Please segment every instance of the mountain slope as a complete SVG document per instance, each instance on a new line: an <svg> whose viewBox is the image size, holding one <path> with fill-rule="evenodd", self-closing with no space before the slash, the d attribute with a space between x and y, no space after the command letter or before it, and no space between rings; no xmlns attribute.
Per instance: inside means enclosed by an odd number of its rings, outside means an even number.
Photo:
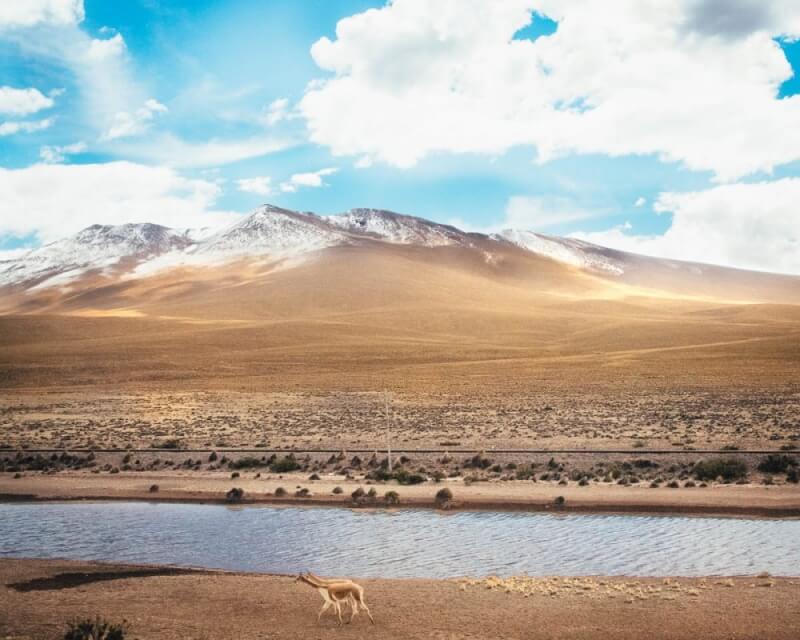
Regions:
<svg viewBox="0 0 800 640"><path fill-rule="evenodd" d="M209 287L215 290L275 276L275 269L297 268L300 263L320 262L327 256L357 256L352 268L359 270L358 255L370 262L377 255L393 255L405 251L403 259L421 263L435 261L450 271L455 282L459 269L482 270L496 283L521 283L525 288L549 295L614 299L638 297L663 297L740 302L800 303L800 277L760 273L630 254L572 239L510 229L491 235L464 232L454 227L391 212L372 209L354 209L343 214L322 216L265 205L231 226L212 234L191 230L175 230L152 224L94 225L70 238L35 249L15 260L0 262L0 311L79 309L81 304L93 309L104 300L118 299L121 291L160 291L159 296L167 295L161 283L172 282L168 290L185 296L192 282L196 293ZM136 307L148 304L146 297L135 301ZM324 273L318 274L318 282L325 281Z"/></svg>

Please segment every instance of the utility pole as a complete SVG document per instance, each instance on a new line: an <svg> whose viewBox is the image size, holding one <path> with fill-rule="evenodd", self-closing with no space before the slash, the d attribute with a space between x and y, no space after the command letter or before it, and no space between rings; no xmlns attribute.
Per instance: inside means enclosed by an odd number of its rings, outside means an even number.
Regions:
<svg viewBox="0 0 800 640"><path fill-rule="evenodd" d="M393 470L392 462L391 443L391 422L394 421L390 419L389 398L389 393L385 389L384 394L385 401L386 437L387 449L388 471L391 474Z"/></svg>

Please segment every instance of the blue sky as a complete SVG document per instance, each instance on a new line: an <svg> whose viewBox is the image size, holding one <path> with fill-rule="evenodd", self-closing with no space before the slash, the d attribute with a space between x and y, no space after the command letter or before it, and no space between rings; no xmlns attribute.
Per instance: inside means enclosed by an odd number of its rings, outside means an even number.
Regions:
<svg viewBox="0 0 800 640"><path fill-rule="evenodd" d="M790 255L797 246L797 211L791 207L800 173L800 149L791 130L800 127L800 55L798 10L789 2L760 3L732 0L723 11L719 2L675 0L673 14L640 15L635 2L611 17L600 2L531 1L442 3L293 0L22 0L18 14L0 15L0 86L14 92L34 90L32 107L13 107L22 94L6 93L5 113L0 110L0 185L12 194L0 208L0 251L48 242L92 222L152 221L197 226L222 224L266 201L293 209L333 214L356 206L390 209L483 231L518 226L671 257L708 260L751 268L800 272L800 261ZM730 229L765 240L755 251L724 235ZM731 213L749 202L765 203L764 209ZM126 171L135 171L137 189L126 183ZM30 191L32 180L43 182L42 194ZM710 251L703 237L719 243Z"/></svg>

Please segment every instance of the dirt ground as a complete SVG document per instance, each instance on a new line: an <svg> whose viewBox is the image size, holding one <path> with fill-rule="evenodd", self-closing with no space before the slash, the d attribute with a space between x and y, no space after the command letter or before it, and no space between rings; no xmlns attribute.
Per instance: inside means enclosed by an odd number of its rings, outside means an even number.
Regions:
<svg viewBox="0 0 800 640"><path fill-rule="evenodd" d="M360 580L376 624L371 625L364 614L340 628L329 613L316 622L321 600L316 592L291 577L211 572L194 572L54 560L4 560L0 560L0 636L17 640L47 640L60 638L69 619L99 616L113 622L127 621L131 637L143 640L238 640L354 638L420 638L442 640L535 638L626 639L795 639L800 633L800 580L780 578L639 579L609 578L478 580Z"/></svg>
<svg viewBox="0 0 800 640"><path fill-rule="evenodd" d="M760 485L720 485L675 489L663 486L658 488L613 485L568 486L520 481L475 483L468 486L460 481L447 481L410 486L384 485L368 485L361 481L327 477L312 481L300 474L255 478L253 473L234 479L222 474L177 473L169 474L144 472L139 474L120 473L111 476L81 473L50 475L30 474L15 479L10 473L0 474L0 500L115 499L221 502L232 487L244 488L244 503L290 504L355 507L351 495L357 488L378 490L376 502L360 505L384 507L383 496L389 489L399 493L399 507L435 507L435 494L444 486L454 493L450 509L470 509L642 513L714 514L781 517L800 517L800 486L792 484L766 486ZM296 497L295 492L303 487L309 490L309 497ZM279 487L288 491L284 498L275 495ZM559 496L565 499L562 507L554 503ZM153 484L159 486L156 494L149 491ZM336 487L343 489L338 495L333 492Z"/></svg>

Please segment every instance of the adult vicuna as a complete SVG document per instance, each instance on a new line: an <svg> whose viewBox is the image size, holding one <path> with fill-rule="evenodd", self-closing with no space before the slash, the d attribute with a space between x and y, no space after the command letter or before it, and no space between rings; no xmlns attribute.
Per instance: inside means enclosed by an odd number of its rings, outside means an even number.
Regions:
<svg viewBox="0 0 800 640"><path fill-rule="evenodd" d="M328 585L336 583L349 584L354 588L348 601L351 607L351 622L360 609L365 610L372 623L374 624L374 620L364 598L364 590L362 586L347 578L324 579L312 573L307 571L306 575L319 584Z"/></svg>
<svg viewBox="0 0 800 640"><path fill-rule="evenodd" d="M324 601L323 606L318 615L318 622L326 610L332 606L336 613L340 624L342 624L341 607L342 602L349 602L351 609L351 615L348 623L352 621L360 609L365 610L370 620L374 625L374 620L369 609L364 600L364 588L349 579L324 579L307 572L296 577L296 581L304 582L319 592Z"/></svg>

